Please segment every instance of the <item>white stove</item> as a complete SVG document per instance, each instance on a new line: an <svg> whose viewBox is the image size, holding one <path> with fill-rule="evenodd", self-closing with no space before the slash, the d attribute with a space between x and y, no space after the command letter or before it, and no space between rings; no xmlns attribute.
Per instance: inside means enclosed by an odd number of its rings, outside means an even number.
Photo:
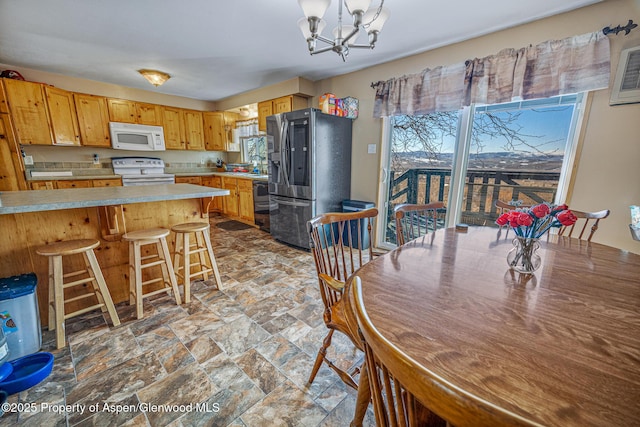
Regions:
<svg viewBox="0 0 640 427"><path fill-rule="evenodd" d="M166 174L164 170L165 166L163 160L159 158L143 157L113 157L112 162L114 173L122 176L122 180L123 186L145 185L158 184L171 184L175 183L175 176L172 174Z"/></svg>

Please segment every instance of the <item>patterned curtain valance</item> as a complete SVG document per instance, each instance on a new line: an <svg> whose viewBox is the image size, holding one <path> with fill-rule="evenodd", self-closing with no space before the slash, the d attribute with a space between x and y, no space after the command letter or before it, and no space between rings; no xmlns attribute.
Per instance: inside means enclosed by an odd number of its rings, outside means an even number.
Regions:
<svg viewBox="0 0 640 427"><path fill-rule="evenodd" d="M609 39L599 31L560 40L554 40L519 49L505 49L495 55L469 60L463 63L431 69L425 69L420 73L371 84L375 90L374 117L379 117L406 114L425 114L438 111L453 111L473 103L488 104L548 97L605 88L609 85L610 62Z"/></svg>

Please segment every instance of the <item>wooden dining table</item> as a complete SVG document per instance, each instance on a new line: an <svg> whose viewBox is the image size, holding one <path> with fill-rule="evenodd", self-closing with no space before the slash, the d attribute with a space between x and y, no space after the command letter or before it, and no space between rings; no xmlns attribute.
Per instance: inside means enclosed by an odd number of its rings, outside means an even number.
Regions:
<svg viewBox="0 0 640 427"><path fill-rule="evenodd" d="M454 419L447 419L452 425L475 425L463 408L470 401L493 412L515 415L527 425L563 426L640 426L640 255L606 246L553 235L541 239L542 266L532 275L520 274L509 269L505 258L512 247L513 231L486 227L471 227L463 233L451 227L414 240L373 260L356 272L361 279L364 306L373 324L385 338L449 388L439 402L423 401L433 384L420 384L412 390L425 406L438 414L438 408L459 406ZM509 425L511 417L498 417L496 425ZM463 395L466 403L458 401Z"/></svg>

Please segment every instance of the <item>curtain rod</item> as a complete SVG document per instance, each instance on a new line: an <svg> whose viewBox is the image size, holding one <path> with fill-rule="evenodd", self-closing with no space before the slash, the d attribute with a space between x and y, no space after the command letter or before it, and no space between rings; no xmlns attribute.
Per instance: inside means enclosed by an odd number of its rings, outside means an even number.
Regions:
<svg viewBox="0 0 640 427"><path fill-rule="evenodd" d="M613 33L617 34L622 31L626 31L624 35L628 35L632 29L633 29L639 25L633 23L633 20L629 20L625 27L624 26L618 25L618 26L614 28L608 27L603 28L603 34L606 35Z"/></svg>

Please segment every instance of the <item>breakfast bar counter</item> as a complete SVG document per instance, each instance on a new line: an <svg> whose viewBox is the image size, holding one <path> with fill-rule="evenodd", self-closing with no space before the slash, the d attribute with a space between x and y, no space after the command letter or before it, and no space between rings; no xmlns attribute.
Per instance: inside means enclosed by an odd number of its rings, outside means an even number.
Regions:
<svg viewBox="0 0 640 427"><path fill-rule="evenodd" d="M158 184L156 185L67 189L53 190L40 190L5 192L0 193L0 214L7 214L45 211L139 203L221 196L228 195L229 190L201 186L189 184Z"/></svg>
<svg viewBox="0 0 640 427"><path fill-rule="evenodd" d="M44 244L75 239L100 239L100 245L95 252L110 292L115 303L129 300L128 279L128 243L120 240L123 233L150 228L169 228L176 224L190 222L208 222L209 205L214 197L227 196L230 190L187 184L157 184L138 186L0 192L0 276L5 277L34 272L38 279L37 292L41 322L46 325L48 293L48 259L37 254L36 249ZM173 235L168 238L169 246L173 247Z"/></svg>

